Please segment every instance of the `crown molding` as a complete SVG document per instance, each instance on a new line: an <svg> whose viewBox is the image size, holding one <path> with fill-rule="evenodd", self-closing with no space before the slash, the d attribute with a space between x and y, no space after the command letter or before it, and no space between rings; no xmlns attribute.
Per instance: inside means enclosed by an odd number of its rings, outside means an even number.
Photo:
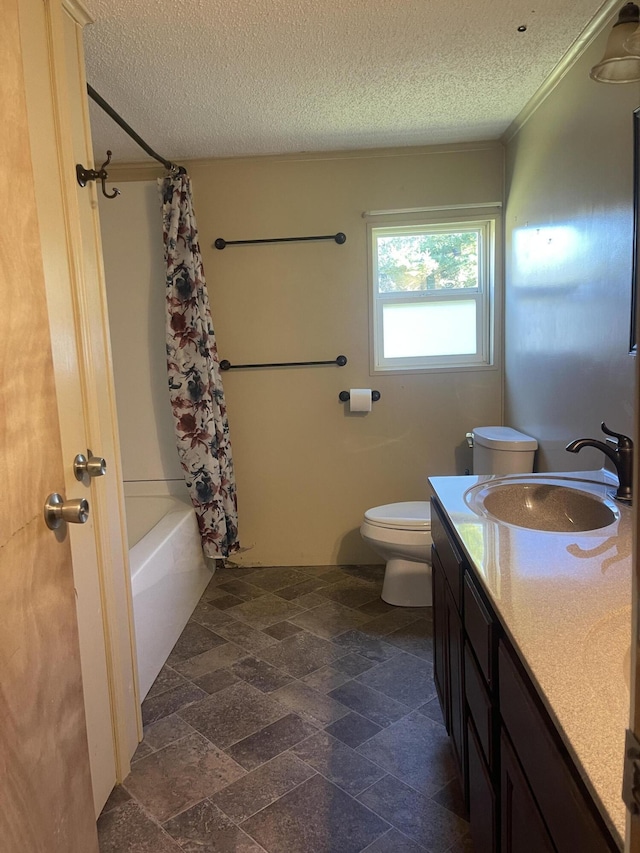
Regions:
<svg viewBox="0 0 640 853"><path fill-rule="evenodd" d="M582 32L575 40L539 88L509 126L501 138L503 144L508 144L532 116L606 26L616 17L620 7L620 0L606 0Z"/></svg>

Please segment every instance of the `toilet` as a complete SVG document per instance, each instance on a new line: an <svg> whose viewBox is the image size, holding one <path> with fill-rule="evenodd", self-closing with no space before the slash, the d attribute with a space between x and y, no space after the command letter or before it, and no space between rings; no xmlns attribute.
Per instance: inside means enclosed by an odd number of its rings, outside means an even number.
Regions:
<svg viewBox="0 0 640 853"><path fill-rule="evenodd" d="M430 503L426 501L410 501L377 506L366 511L360 530L363 541L386 561L384 581L381 596L383 600L392 605L410 607L427 607L432 605L431 574L431 530ZM538 445L536 439L508 427L477 427L472 433L474 475L488 474L501 475L530 473L533 469L534 455Z"/></svg>

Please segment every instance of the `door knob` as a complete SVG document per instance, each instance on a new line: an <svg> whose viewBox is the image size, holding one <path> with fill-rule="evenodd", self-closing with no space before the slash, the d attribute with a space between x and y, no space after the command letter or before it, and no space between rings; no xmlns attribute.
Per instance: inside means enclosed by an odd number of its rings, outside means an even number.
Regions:
<svg viewBox="0 0 640 853"><path fill-rule="evenodd" d="M73 465L74 469L74 473L77 480L82 482L85 475L92 477L103 476L106 472L106 460L101 457L94 456L91 450L87 450L87 457L83 454L79 454L75 457Z"/></svg>
<svg viewBox="0 0 640 853"><path fill-rule="evenodd" d="M52 530L58 529L63 522L83 524L88 520L89 512L89 503L85 498L66 500L58 493L53 493L48 496L44 506L44 515L47 526Z"/></svg>

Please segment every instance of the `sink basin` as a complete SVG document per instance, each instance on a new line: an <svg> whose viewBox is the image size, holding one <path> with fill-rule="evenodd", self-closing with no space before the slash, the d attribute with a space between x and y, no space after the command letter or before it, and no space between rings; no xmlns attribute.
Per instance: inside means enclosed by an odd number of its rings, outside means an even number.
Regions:
<svg viewBox="0 0 640 853"><path fill-rule="evenodd" d="M579 532L595 530L607 527L619 518L619 513L612 501L591 492L552 482L502 482L485 483L470 489L467 503L478 513L508 524L529 529L556 532Z"/></svg>

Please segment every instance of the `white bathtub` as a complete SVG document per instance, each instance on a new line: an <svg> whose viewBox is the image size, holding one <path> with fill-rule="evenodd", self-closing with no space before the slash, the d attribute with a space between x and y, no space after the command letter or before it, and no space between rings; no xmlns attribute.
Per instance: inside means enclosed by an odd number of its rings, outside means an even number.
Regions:
<svg viewBox="0 0 640 853"><path fill-rule="evenodd" d="M195 513L191 505L180 498L167 495L125 496L139 678L140 700L145 697L185 626L212 576L203 558Z"/></svg>

